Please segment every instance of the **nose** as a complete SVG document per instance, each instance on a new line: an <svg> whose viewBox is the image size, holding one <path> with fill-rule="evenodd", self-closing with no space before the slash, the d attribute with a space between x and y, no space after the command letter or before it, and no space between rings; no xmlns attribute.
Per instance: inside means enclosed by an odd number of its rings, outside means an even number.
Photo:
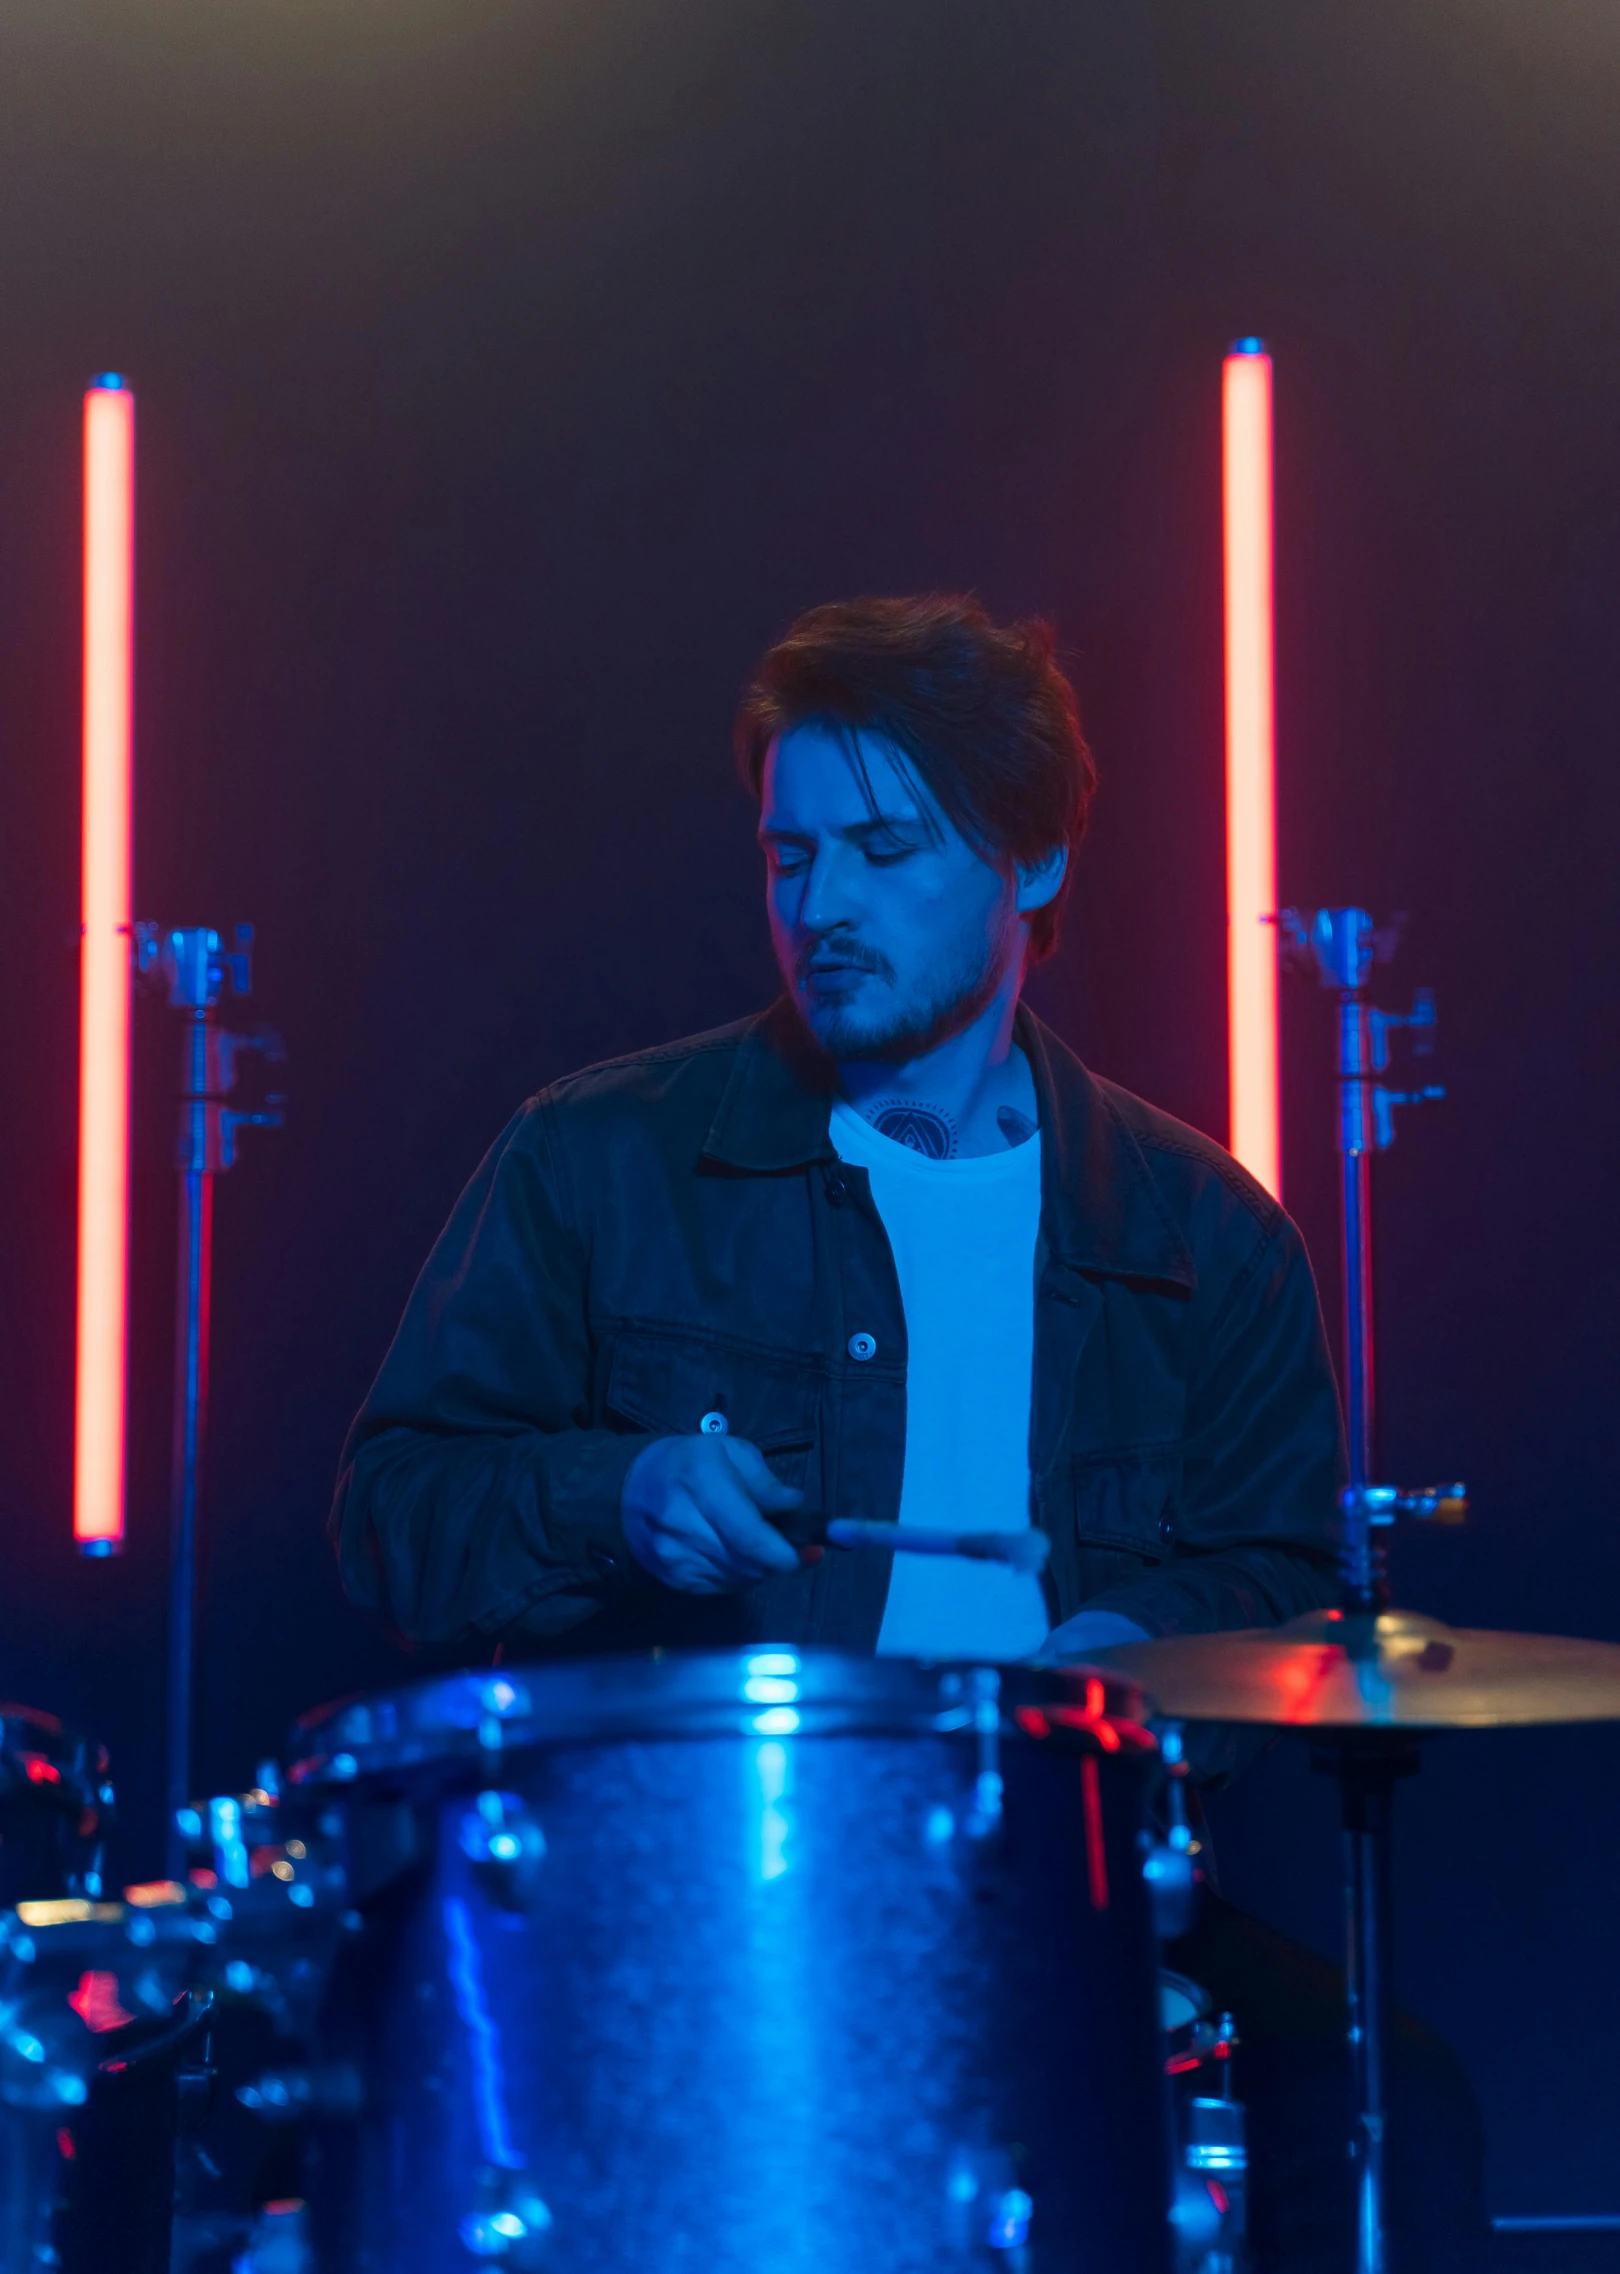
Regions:
<svg viewBox="0 0 1620 2274"><path fill-rule="evenodd" d="M848 889L848 863L840 857L842 848L818 847L808 869L798 912L798 923L801 930L821 935L851 922L855 913Z"/></svg>

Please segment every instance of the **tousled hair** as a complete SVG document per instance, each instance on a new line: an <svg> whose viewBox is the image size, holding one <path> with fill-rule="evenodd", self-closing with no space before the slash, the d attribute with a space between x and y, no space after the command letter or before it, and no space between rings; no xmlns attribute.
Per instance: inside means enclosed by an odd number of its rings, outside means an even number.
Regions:
<svg viewBox="0 0 1620 2274"><path fill-rule="evenodd" d="M846 737L860 729L892 746L964 837L989 858L1027 864L1082 840L1097 779L1071 684L1055 660L1053 628L1039 619L998 626L972 595L929 594L898 598L862 598L822 605L800 616L762 658L738 704L734 740L740 773L758 799L770 744L795 727L819 723ZM1030 916L1030 957L1039 961L1055 946L1069 874L1055 898Z"/></svg>

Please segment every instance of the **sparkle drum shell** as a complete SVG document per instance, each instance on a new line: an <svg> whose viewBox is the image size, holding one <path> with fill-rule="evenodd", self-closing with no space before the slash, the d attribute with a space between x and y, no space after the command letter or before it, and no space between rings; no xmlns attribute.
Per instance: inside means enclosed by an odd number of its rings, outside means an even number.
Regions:
<svg viewBox="0 0 1620 2274"><path fill-rule="evenodd" d="M325 1710L302 1724L289 1777L344 1846L348 1891L367 1921L340 1960L324 2022L323 2058L356 2063L365 2082L362 2113L320 2138L309 2182L321 2274L442 2274L481 2262L601 2274L930 2274L986 2266L1033 2274L1164 2274L1168 2161L1153 1933L1141 1873L1143 1790L1153 1760L1135 1692L1109 1676L929 1667L762 1648L469 1674Z"/></svg>

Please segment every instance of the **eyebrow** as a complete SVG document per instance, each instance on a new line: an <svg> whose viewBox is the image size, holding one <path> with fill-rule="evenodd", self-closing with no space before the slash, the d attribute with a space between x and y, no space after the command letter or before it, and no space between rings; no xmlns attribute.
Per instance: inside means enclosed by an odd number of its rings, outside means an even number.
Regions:
<svg viewBox="0 0 1620 2274"><path fill-rule="evenodd" d="M863 845L876 837L900 835L911 829L916 829L926 837L929 833L926 817L914 813L894 816L878 814L867 820L840 828L835 833L845 841ZM758 834L761 839L790 838L808 841L811 833L777 825L762 824Z"/></svg>

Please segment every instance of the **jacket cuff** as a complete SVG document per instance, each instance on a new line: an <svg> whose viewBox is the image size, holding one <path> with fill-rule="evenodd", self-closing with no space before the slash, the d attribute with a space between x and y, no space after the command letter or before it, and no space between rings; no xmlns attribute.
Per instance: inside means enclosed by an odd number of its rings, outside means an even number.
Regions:
<svg viewBox="0 0 1620 2274"><path fill-rule="evenodd" d="M627 1472L652 1439L650 1435L592 1430L548 1441L545 1470L534 1499L524 1496L521 1525L526 1543L538 1559L565 1581L575 1580L597 1591L647 1583L651 1577L630 1550L621 1521L621 1496Z"/></svg>

